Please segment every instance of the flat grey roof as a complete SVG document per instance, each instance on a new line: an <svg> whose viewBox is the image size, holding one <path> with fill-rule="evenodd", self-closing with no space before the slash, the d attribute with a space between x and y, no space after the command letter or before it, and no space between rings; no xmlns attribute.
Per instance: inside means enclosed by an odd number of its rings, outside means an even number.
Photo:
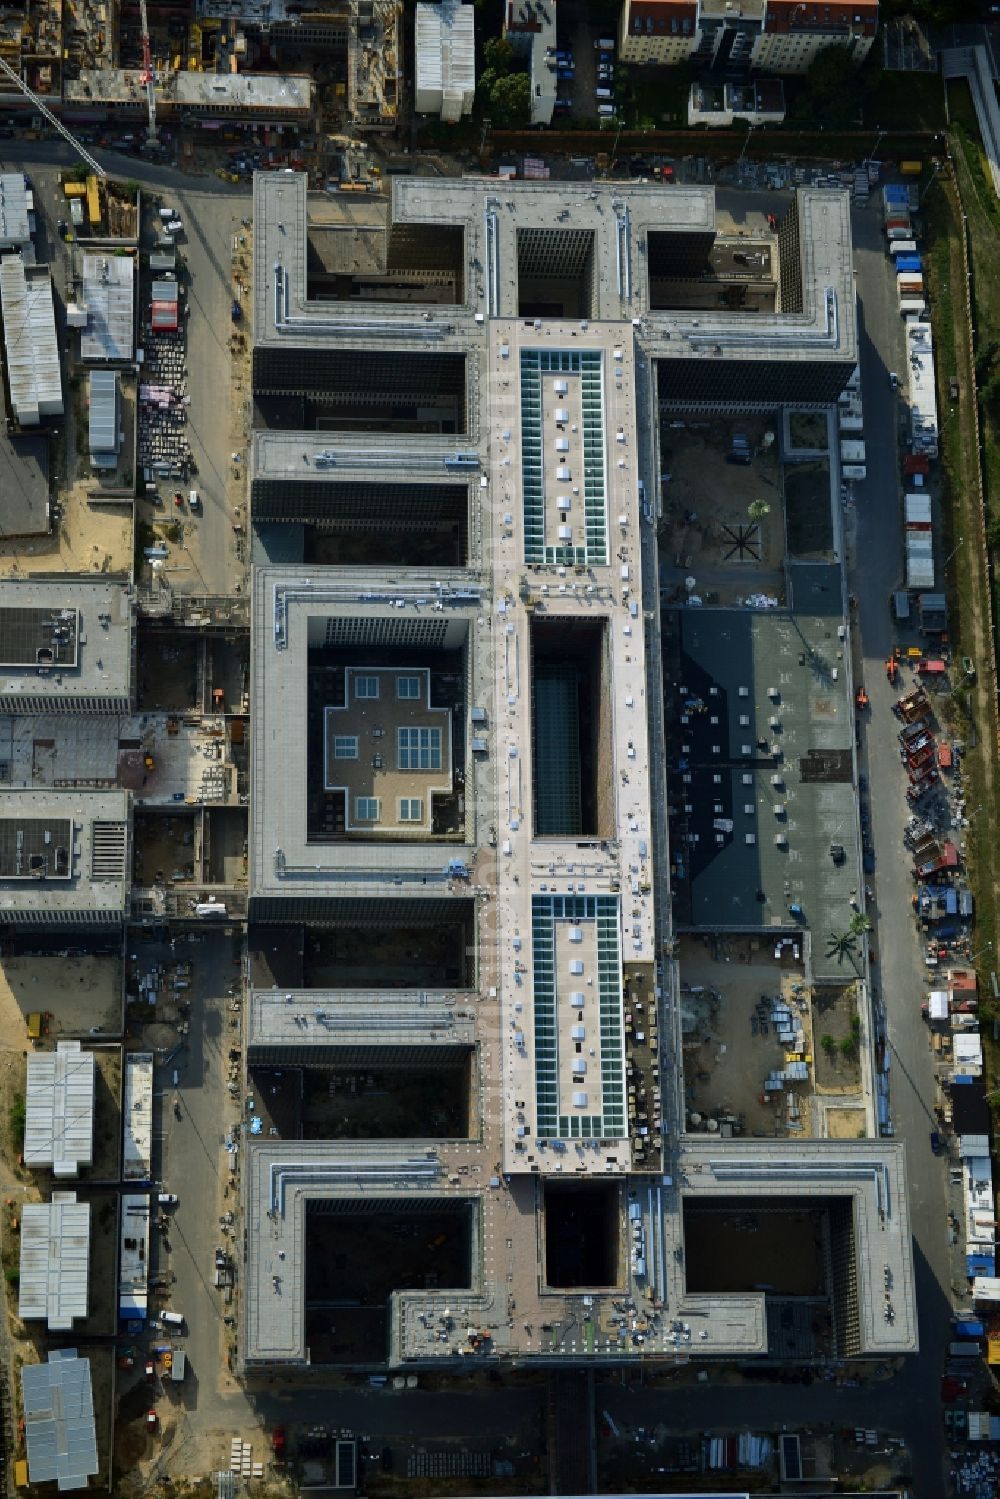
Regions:
<svg viewBox="0 0 1000 1499"><path fill-rule="evenodd" d="M808 1198L823 1200L846 1197L852 1199L861 1353L874 1357L917 1352L916 1296L907 1193L906 1151L902 1142L882 1140L720 1140L707 1136L688 1136L683 1139L679 1164L681 1198L686 1202L707 1198L759 1199ZM697 1328L710 1334L698 1351L709 1354L713 1343L729 1344L741 1315L740 1302L755 1325L763 1326L764 1293L743 1298L724 1295L688 1296L681 1288L682 1267L676 1260L668 1272L675 1286L677 1317L697 1316ZM892 1321L885 1315L886 1285L891 1285Z"/></svg>
<svg viewBox="0 0 1000 1499"><path fill-rule="evenodd" d="M454 992L278 990L252 990L249 1001L247 1027L247 1049L343 1047L362 1045L417 1047L424 1045L472 1046L475 1041L475 995Z"/></svg>
<svg viewBox="0 0 1000 1499"><path fill-rule="evenodd" d="M99 1473L90 1366L89 1360L78 1358L77 1349L54 1349L49 1351L47 1364L25 1364L20 1370L30 1484L57 1482L60 1492L88 1488L88 1477Z"/></svg>
<svg viewBox="0 0 1000 1499"><path fill-rule="evenodd" d="M24 605L0 605L0 666L33 669L73 670L78 664L79 628L79 612L73 607L54 608L29 603L26 593Z"/></svg>
<svg viewBox="0 0 1000 1499"><path fill-rule="evenodd" d="M134 317L135 263L130 255L88 254L83 256L83 300L88 312L87 324L81 335L81 357L86 361L124 362L132 359L134 348Z"/></svg>
<svg viewBox="0 0 1000 1499"><path fill-rule="evenodd" d="M90 404L89 419L89 446L92 458L108 456L113 458L120 445L118 386L118 371L102 369L91 371L89 377Z"/></svg>
<svg viewBox="0 0 1000 1499"><path fill-rule="evenodd" d="M162 81L158 80L157 92L163 104L197 109L206 115L218 110L231 111L234 107L244 111L264 110L277 115L306 115L312 108L314 85L309 77L260 73L225 74L182 71L166 73ZM145 91L140 70L81 68L78 77L65 81L65 97L68 104L91 107L102 102L144 105Z"/></svg>
<svg viewBox="0 0 1000 1499"><path fill-rule="evenodd" d="M474 338L473 313L494 317L518 317L517 234L525 229L583 231L595 236L595 320L638 321L639 336L656 358L857 362L857 346L849 194L799 188L792 207L798 218L801 310L763 314L650 310L646 271L649 233L712 236L717 232L715 188L626 182L499 182L486 178L392 178L390 220L401 225L454 224L463 227L466 264L477 268L466 277L467 300L464 306L360 305L306 300L308 195L304 174L256 173L254 181L254 342L259 346L314 344L355 331L379 344L391 339L433 346L459 329Z"/></svg>
<svg viewBox="0 0 1000 1499"><path fill-rule="evenodd" d="M75 1319L86 1317L88 1309L90 1231L90 1203L77 1202L75 1192L54 1193L50 1203L26 1203L22 1210L18 1316L23 1320L46 1320L49 1331L70 1331Z"/></svg>
<svg viewBox="0 0 1000 1499"><path fill-rule="evenodd" d="M6 698L66 698L68 708L79 698L116 699L127 712L132 682L132 595L128 584L104 578L68 578L60 579L19 578L0 581L0 710ZM60 640L59 660L38 659L39 650L53 651ZM75 646L75 657L69 654L70 638Z"/></svg>
<svg viewBox="0 0 1000 1499"><path fill-rule="evenodd" d="M706 929L787 930L807 926L817 938L812 950L813 972L819 978L844 978L845 970L824 954L829 932L843 931L854 913L850 902L862 885L854 759L854 707L840 624L840 572L835 566L808 569L814 588L797 587L796 596L807 595L806 609L800 611L687 609L679 614L681 662L679 682L667 689L679 718L672 748L686 763L681 788L688 838L684 855L689 864L689 922L679 913L680 924ZM810 613L808 603L831 601L831 613ZM831 848L843 849L843 861L836 864ZM789 911L792 904L802 907L801 919Z"/></svg>
<svg viewBox="0 0 1000 1499"><path fill-rule="evenodd" d="M26 265L19 255L5 255L0 261L0 301L2 305L7 377L15 417L21 425L37 425L44 416L62 414L63 406L60 358L55 325L52 282L48 266Z"/></svg>
<svg viewBox="0 0 1000 1499"><path fill-rule="evenodd" d="M22 172L0 173L0 249L12 248L26 243L31 238L27 203L27 191Z"/></svg>
<svg viewBox="0 0 1000 1499"><path fill-rule="evenodd" d="M248 1236L243 1299L244 1357L248 1363L301 1363L305 1357L306 1204L309 1200L370 1200L385 1196L397 1198L444 1183L437 1143L411 1140L395 1142L321 1141L266 1142L248 1139L245 1144L242 1172L246 1221L255 1228Z"/></svg>
<svg viewBox="0 0 1000 1499"><path fill-rule="evenodd" d="M124 1128L123 1176L127 1180L150 1180L152 1173L152 1134L154 1055L150 1052L126 1052L123 1098Z"/></svg>
<svg viewBox="0 0 1000 1499"><path fill-rule="evenodd" d="M24 1144L24 1163L31 1168L51 1168L57 1177L76 1177L81 1167L92 1162L95 1089L95 1057L92 1051L83 1051L78 1040L59 1041L55 1052L31 1052L27 1058L26 1109Z"/></svg>
<svg viewBox="0 0 1000 1499"><path fill-rule="evenodd" d="M92 918L99 921L117 920L124 912L128 893L129 855L129 794L120 790L16 790L0 790L0 825L6 833L22 824L51 819L71 827L70 871L67 877L34 879L0 875L0 920L35 921Z"/></svg>

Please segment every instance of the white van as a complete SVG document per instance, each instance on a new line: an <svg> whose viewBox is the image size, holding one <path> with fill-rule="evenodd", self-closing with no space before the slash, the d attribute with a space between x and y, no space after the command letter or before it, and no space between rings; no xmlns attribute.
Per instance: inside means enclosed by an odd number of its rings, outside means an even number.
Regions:
<svg viewBox="0 0 1000 1499"><path fill-rule="evenodd" d="M162 1322L167 1326L179 1328L184 1327L184 1319L183 1314L171 1311L165 1311L161 1314Z"/></svg>
<svg viewBox="0 0 1000 1499"><path fill-rule="evenodd" d="M200 507L199 495L197 489L191 489L189 493L189 508L196 513Z"/></svg>

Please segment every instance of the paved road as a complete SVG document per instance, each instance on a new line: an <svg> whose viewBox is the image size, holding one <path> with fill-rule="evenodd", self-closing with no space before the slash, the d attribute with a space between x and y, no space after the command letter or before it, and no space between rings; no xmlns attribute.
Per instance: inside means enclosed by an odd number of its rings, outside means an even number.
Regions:
<svg viewBox="0 0 1000 1499"><path fill-rule="evenodd" d="M891 1107L896 1136L906 1140L919 1321L920 1357L907 1361L902 1372L880 1398L880 1409L896 1407L914 1459L915 1493L932 1495L942 1491L943 1432L938 1419L938 1387L948 1340L951 1286L947 1239L946 1162L933 1158L929 1144L935 1094L930 1046L919 1008L926 989L926 975L912 917L910 861L903 855L902 832L908 813L891 704L894 698L882 668L894 639L887 598L902 576L902 552L896 432L897 398L890 387L889 371L904 372L902 327L883 249L877 207L853 214L862 336L862 380L867 448L867 481L859 486L850 588L858 602L865 682L872 704L862 749L867 758L877 871L875 881L877 904L875 946L879 956L891 1049Z"/></svg>
<svg viewBox="0 0 1000 1499"><path fill-rule="evenodd" d="M224 1243L218 1221L221 1213L235 1202L233 1192L226 1201L222 1194L229 1177L228 1156L223 1147L224 1135L239 1114L226 1089L227 1051L239 1040L225 990L239 978L239 938L219 931L190 944L178 939L173 956L193 962L189 1045L175 1060L180 1082L174 1091L167 1076L156 1078L154 1167L165 1189L179 1196L168 1233L169 1253L160 1235L155 1236L154 1272L171 1271L175 1276L168 1308L183 1313L187 1326L183 1343L190 1365L186 1402L205 1406L209 1424L220 1368L225 1369L222 1293L214 1288L214 1246ZM182 1119L173 1117L174 1096L180 1103ZM162 956L159 948L150 957Z"/></svg>

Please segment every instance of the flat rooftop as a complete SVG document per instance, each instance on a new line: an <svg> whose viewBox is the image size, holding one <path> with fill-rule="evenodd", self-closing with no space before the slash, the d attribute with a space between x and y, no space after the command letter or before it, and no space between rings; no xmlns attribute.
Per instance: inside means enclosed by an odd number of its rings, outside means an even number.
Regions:
<svg viewBox="0 0 1000 1499"><path fill-rule="evenodd" d="M128 584L102 579L67 578L62 580L0 579L0 708L8 698L29 699L22 711L30 711L30 698L66 699L68 708L82 699L117 699L127 709L132 685L132 600Z"/></svg>
<svg viewBox="0 0 1000 1499"><path fill-rule="evenodd" d="M81 1166L90 1166L93 1156L93 1139L96 1065L94 1053L82 1050L79 1040L59 1041L55 1052L31 1052L27 1058L24 1152L25 1164L34 1169L51 1169L56 1177L76 1177Z"/></svg>
<svg viewBox="0 0 1000 1499"><path fill-rule="evenodd" d="M247 1048L251 1062L267 1061L277 1050L291 1062L297 1052L304 1064L327 1049L375 1047L473 1046L476 1036L475 995L454 992L394 991L253 990L250 995L247 1024Z"/></svg>
<svg viewBox="0 0 1000 1499"><path fill-rule="evenodd" d="M680 1195L686 1205L718 1197L779 1203L784 1199L827 1201L847 1198L852 1208L860 1352L873 1358L917 1351L916 1298L907 1194L906 1150L902 1142L854 1140L771 1142L687 1137L683 1140L679 1164ZM720 1295L691 1297L677 1285L673 1302L678 1320L696 1319L700 1354L710 1354L714 1345L729 1348L741 1323L756 1336L764 1331L764 1292L747 1297ZM667 1267L671 1281L679 1281L684 1272L677 1260ZM887 1285L891 1287L892 1319L885 1315Z"/></svg>
<svg viewBox="0 0 1000 1499"><path fill-rule="evenodd" d="M677 681L666 684L676 766L671 781L674 850L688 867L678 906L678 924L707 929L795 929L806 924L815 934L843 930L853 914L851 900L862 886L854 760L854 712L849 668L841 635L841 576L837 566L792 567L795 606L791 611L687 609L677 615L680 656ZM812 946L816 978L843 978L843 970L824 956L824 943Z"/></svg>
<svg viewBox="0 0 1000 1499"><path fill-rule="evenodd" d="M311 111L314 85L311 79L301 76L244 73L228 74L180 71L166 75L157 85L158 104L198 110L203 113L260 110L276 115L304 115ZM77 77L64 82L64 96L68 105L79 107L106 102L145 107L145 90L139 70L105 69L81 69Z"/></svg>
<svg viewBox="0 0 1000 1499"><path fill-rule="evenodd" d="M100 922L119 920L126 908L129 874L129 801L125 791L65 790L20 790L0 791L0 846L4 851L0 868L0 921L40 922L88 918Z"/></svg>
<svg viewBox="0 0 1000 1499"><path fill-rule="evenodd" d="M81 357L88 362L102 361L123 362L132 360L134 347L136 266L131 256L91 254L83 256L83 302L87 310L87 324L81 335Z"/></svg>
<svg viewBox="0 0 1000 1499"><path fill-rule="evenodd" d="M374 664L345 669L343 700L325 707L324 787L343 794L346 830L355 834L384 833L427 835L432 829L433 796L450 794L454 786L451 748L452 710L432 704L431 672L424 668L386 668Z"/></svg>
<svg viewBox="0 0 1000 1499"><path fill-rule="evenodd" d="M23 1320L45 1320L49 1331L70 1331L75 1320L85 1318L88 1311L90 1233L91 1204L77 1201L75 1192L54 1193L50 1203L24 1203L21 1216L21 1241L18 1315Z"/></svg>
<svg viewBox="0 0 1000 1499"><path fill-rule="evenodd" d="M148 1181L152 1175L153 1081L154 1071L154 1057L152 1053L138 1052L126 1052L123 1098L124 1138L123 1175L126 1180Z"/></svg>
<svg viewBox="0 0 1000 1499"><path fill-rule="evenodd" d="M99 1473L90 1362L77 1356L77 1349L51 1349L46 1363L23 1365L20 1371L29 1479L30 1484L57 1482L60 1491L87 1489L89 1477Z"/></svg>

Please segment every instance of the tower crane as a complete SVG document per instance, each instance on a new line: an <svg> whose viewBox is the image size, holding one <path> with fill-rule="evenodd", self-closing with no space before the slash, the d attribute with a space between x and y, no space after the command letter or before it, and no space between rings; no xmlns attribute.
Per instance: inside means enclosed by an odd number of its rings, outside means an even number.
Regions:
<svg viewBox="0 0 1000 1499"><path fill-rule="evenodd" d="M149 31L146 0L139 0L141 25L142 65L140 80L146 90L148 109L148 120L147 139L149 143L155 142L157 137L155 87L155 80Z"/></svg>
<svg viewBox="0 0 1000 1499"><path fill-rule="evenodd" d="M38 111L73 148L97 177L106 178L106 172L47 106L29 87L19 75L4 59L0 56L0 70L25 96Z"/></svg>

